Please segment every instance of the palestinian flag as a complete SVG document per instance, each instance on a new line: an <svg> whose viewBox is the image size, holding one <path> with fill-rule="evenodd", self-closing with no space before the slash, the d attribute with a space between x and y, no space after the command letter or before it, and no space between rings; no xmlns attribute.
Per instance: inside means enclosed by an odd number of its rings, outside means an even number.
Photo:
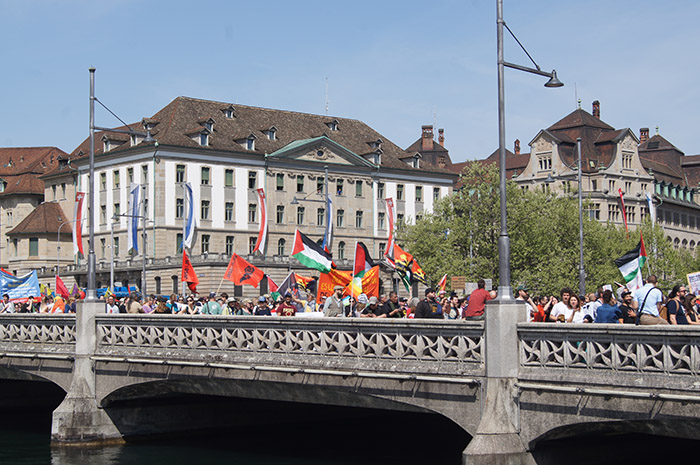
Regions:
<svg viewBox="0 0 700 465"><path fill-rule="evenodd" d="M371 258L368 250L366 246L361 242L357 242L356 247L354 261L353 276L356 278L362 278L365 274L367 272L372 269L375 265Z"/></svg>
<svg viewBox="0 0 700 465"><path fill-rule="evenodd" d="M330 254L312 240L303 234L297 229L295 233L295 238L292 252L292 256L298 260L303 265L309 268L315 269L323 273L329 272L332 267L332 259Z"/></svg>
<svg viewBox="0 0 700 465"><path fill-rule="evenodd" d="M615 260L615 264L619 269L627 283L628 290L633 291L642 287L642 268L646 261L647 257L643 239L640 234L640 241L636 248L628 252L621 257Z"/></svg>

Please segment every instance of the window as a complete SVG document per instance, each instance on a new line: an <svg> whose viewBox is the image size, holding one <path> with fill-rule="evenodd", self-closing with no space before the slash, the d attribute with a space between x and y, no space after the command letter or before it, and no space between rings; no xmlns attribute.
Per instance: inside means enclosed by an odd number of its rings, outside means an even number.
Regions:
<svg viewBox="0 0 700 465"><path fill-rule="evenodd" d="M39 255L39 242L38 238L34 237L30 237L32 238L29 238L29 256L34 257Z"/></svg>
<svg viewBox="0 0 700 465"><path fill-rule="evenodd" d="M286 243L285 239L282 238L278 240L277 249L277 255L282 256L286 255L285 254L285 247Z"/></svg>
<svg viewBox="0 0 700 465"><path fill-rule="evenodd" d="M199 142L201 146L207 146L208 144L208 137L209 137L208 133L204 132L203 131L200 135Z"/></svg>
<svg viewBox="0 0 700 465"><path fill-rule="evenodd" d="M248 187L249 189L253 189L257 187L257 173L253 171L249 171Z"/></svg>
<svg viewBox="0 0 700 465"><path fill-rule="evenodd" d="M115 216L119 216L121 215L120 208L120 203L115 203L114 206L114 214Z"/></svg>
<svg viewBox="0 0 700 465"><path fill-rule="evenodd" d="M148 165L142 165L141 168L141 183L144 184L148 184L148 171L149 173Z"/></svg>
<svg viewBox="0 0 700 465"><path fill-rule="evenodd" d="M325 178L318 177L317 179L316 186L316 190L319 194L323 193L324 189L325 182Z"/></svg>
<svg viewBox="0 0 700 465"><path fill-rule="evenodd" d="M229 221L227 222L233 221L233 218L234 206L233 202L226 202L225 205L225 221Z"/></svg>
<svg viewBox="0 0 700 465"><path fill-rule="evenodd" d="M183 237L182 233L177 233L176 238L176 253L182 252L183 241Z"/></svg>
<svg viewBox="0 0 700 465"><path fill-rule="evenodd" d="M337 209L337 227L344 227L344 211L343 209L339 209L338 211Z"/></svg>
<svg viewBox="0 0 700 465"><path fill-rule="evenodd" d="M250 151L256 150L255 149L255 139L254 137L250 137L246 139L246 149Z"/></svg>
<svg viewBox="0 0 700 465"><path fill-rule="evenodd" d="M248 222L253 223L257 222L256 216L257 208L256 204L249 204L248 214Z"/></svg>
<svg viewBox="0 0 700 465"><path fill-rule="evenodd" d="M592 204L586 208L586 212L590 219L599 220L600 220L600 204L598 203L594 203L596 204Z"/></svg>
<svg viewBox="0 0 700 465"><path fill-rule="evenodd" d="M101 205L100 208L100 224L106 224L107 222L106 205Z"/></svg>
<svg viewBox="0 0 700 465"><path fill-rule="evenodd" d="M210 241L210 235L204 234L201 238L201 253L203 254L207 254L209 253Z"/></svg>
<svg viewBox="0 0 700 465"><path fill-rule="evenodd" d="M402 184L398 184L397 187L397 200L403 200L404 198L404 185Z"/></svg>
<svg viewBox="0 0 700 465"><path fill-rule="evenodd" d="M119 256L120 252L120 248L119 237L115 237L114 240L114 246L113 244L114 250L114 256L117 257Z"/></svg>
<svg viewBox="0 0 700 465"><path fill-rule="evenodd" d="M283 224L284 222L284 206L280 205L279 204L276 208L276 223L279 224Z"/></svg>
<svg viewBox="0 0 700 465"><path fill-rule="evenodd" d="M176 198L176 218L179 219L184 217L184 199L180 198Z"/></svg>
<svg viewBox="0 0 700 465"><path fill-rule="evenodd" d="M249 237L249 254L253 254L255 249L256 241L257 243L257 238L255 237Z"/></svg>
<svg viewBox="0 0 700 465"><path fill-rule="evenodd" d="M338 258L341 260L345 259L345 242L341 241L338 245Z"/></svg>
<svg viewBox="0 0 700 465"><path fill-rule="evenodd" d="M276 129L275 127L271 127L266 133L268 139L273 141L276 140Z"/></svg>
<svg viewBox="0 0 700 465"><path fill-rule="evenodd" d="M384 199L385 193L385 184L381 182L380 181L377 185L377 198L380 199Z"/></svg>
<svg viewBox="0 0 700 465"><path fill-rule="evenodd" d="M379 212L378 215L378 229L385 229L386 226L385 223L386 214L383 212Z"/></svg>
<svg viewBox="0 0 700 465"><path fill-rule="evenodd" d="M106 240L105 238L101 238L100 241L100 246L101 258L103 258L104 260L106 253Z"/></svg>
<svg viewBox="0 0 700 465"><path fill-rule="evenodd" d="M185 182L186 169L185 165L179 164L177 165L176 166L176 181L177 183L181 183Z"/></svg>
<svg viewBox="0 0 700 465"><path fill-rule="evenodd" d="M623 151L622 156L622 168L625 169L631 169L632 167L633 154L631 152L627 152Z"/></svg>
<svg viewBox="0 0 700 465"><path fill-rule="evenodd" d="M297 224L300 225L304 224L305 211L305 207L300 206L298 207L297 208Z"/></svg>
<svg viewBox="0 0 700 465"><path fill-rule="evenodd" d="M591 190L593 191L597 191L598 187L598 185L597 180L591 180Z"/></svg>
<svg viewBox="0 0 700 465"><path fill-rule="evenodd" d="M619 210L617 206L618 205L609 204L608 207L608 221L615 222L619 221Z"/></svg>
<svg viewBox="0 0 700 465"><path fill-rule="evenodd" d="M52 190L53 200L56 200L57 198L57 187L54 183L54 185L52 185Z"/></svg>
<svg viewBox="0 0 700 465"><path fill-rule="evenodd" d="M343 195L343 179L338 179L336 182L336 191L337 195Z"/></svg>
<svg viewBox="0 0 700 465"><path fill-rule="evenodd" d="M608 187L610 193L614 193L615 189L615 180L609 180Z"/></svg>
<svg viewBox="0 0 700 465"><path fill-rule="evenodd" d="M229 256L233 255L234 251L234 236L226 236L225 241L225 252L227 256Z"/></svg>
<svg viewBox="0 0 700 465"><path fill-rule="evenodd" d="M433 190L433 200L436 201L440 199L440 188L436 187L434 187Z"/></svg>
<svg viewBox="0 0 700 465"><path fill-rule="evenodd" d="M234 183L234 173L233 169L226 169L225 172L225 187L233 187Z"/></svg>
<svg viewBox="0 0 700 465"><path fill-rule="evenodd" d="M386 249L386 243L380 242L379 245L379 256L382 256L384 253Z"/></svg>
<svg viewBox="0 0 700 465"><path fill-rule="evenodd" d="M545 153L537 154L538 167L539 171L550 171L552 168L552 155L550 151Z"/></svg>
<svg viewBox="0 0 700 465"><path fill-rule="evenodd" d="M279 172L276 176L276 190L279 191L283 191L284 189L284 174L280 173Z"/></svg>
<svg viewBox="0 0 700 465"><path fill-rule="evenodd" d="M66 197L66 183L64 182L65 183L61 183L61 191L62 197L60 198L65 199Z"/></svg>
<svg viewBox="0 0 700 465"><path fill-rule="evenodd" d="M358 210L357 212L356 210L355 227L358 228L362 228L363 218L363 212L360 210Z"/></svg>
<svg viewBox="0 0 700 465"><path fill-rule="evenodd" d="M202 200L201 203L201 219L204 220L209 220L210 201L208 200Z"/></svg>
<svg viewBox="0 0 700 465"><path fill-rule="evenodd" d="M120 174L119 170L114 170L113 173L113 188L118 189L120 188ZM55 194L55 184L54 186L54 196Z"/></svg>
<svg viewBox="0 0 700 465"><path fill-rule="evenodd" d="M149 209L148 206L148 199L143 198L143 205L144 213L143 213L146 218L148 218Z"/></svg>
<svg viewBox="0 0 700 465"><path fill-rule="evenodd" d="M630 195L632 192L632 182L626 181L625 184L624 194Z"/></svg>
<svg viewBox="0 0 700 465"><path fill-rule="evenodd" d="M12 244L13 256L15 256L15 258L18 254L18 239L14 238L13 240L12 238Z"/></svg>
<svg viewBox="0 0 700 465"><path fill-rule="evenodd" d="M627 219L628 223L634 223L635 221L635 207L633 206L626 206L625 209ZM684 216L684 221L685 219L685 214Z"/></svg>
<svg viewBox="0 0 700 465"><path fill-rule="evenodd" d="M134 172L133 168L129 167L131 168L127 168L127 178L129 185L133 184L134 182Z"/></svg>
<svg viewBox="0 0 700 465"><path fill-rule="evenodd" d="M299 192L304 192L304 176L298 175L297 178L297 187L296 191Z"/></svg>
<svg viewBox="0 0 700 465"><path fill-rule="evenodd" d="M416 186L415 191L415 201L418 202L422 202L422 195L423 191L422 190L422 186Z"/></svg>
<svg viewBox="0 0 700 465"><path fill-rule="evenodd" d="M397 214L397 222L396 226L397 230L399 230L403 229L404 221L404 214Z"/></svg>
<svg viewBox="0 0 700 465"><path fill-rule="evenodd" d="M325 209L323 208L318 208L317 211L317 226L324 226L325 220Z"/></svg>
<svg viewBox="0 0 700 465"><path fill-rule="evenodd" d="M107 180L106 173L101 173L100 176L100 186L101 190L106 190L107 182Z"/></svg>
<svg viewBox="0 0 700 465"><path fill-rule="evenodd" d="M210 183L210 168L208 167L202 167L201 170L201 185L209 185Z"/></svg>
<svg viewBox="0 0 700 465"><path fill-rule="evenodd" d="M362 197L363 195L363 181L359 180L355 183L356 191L355 193L356 197Z"/></svg>

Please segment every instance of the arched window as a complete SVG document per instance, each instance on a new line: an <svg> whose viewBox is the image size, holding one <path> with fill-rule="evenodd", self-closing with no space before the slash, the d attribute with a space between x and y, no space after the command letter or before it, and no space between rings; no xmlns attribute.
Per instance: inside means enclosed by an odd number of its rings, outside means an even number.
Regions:
<svg viewBox="0 0 700 465"><path fill-rule="evenodd" d="M282 238L278 240L277 249L277 255L282 256L286 255L285 254L285 247L286 243L285 239Z"/></svg>
<svg viewBox="0 0 700 465"><path fill-rule="evenodd" d="M345 259L345 242L341 241L338 245L338 258L341 260Z"/></svg>

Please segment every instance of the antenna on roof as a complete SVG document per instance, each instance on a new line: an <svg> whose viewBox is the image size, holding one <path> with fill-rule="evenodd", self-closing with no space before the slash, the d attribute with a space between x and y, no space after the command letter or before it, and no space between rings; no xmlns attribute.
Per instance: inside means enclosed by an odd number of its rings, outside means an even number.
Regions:
<svg viewBox="0 0 700 465"><path fill-rule="evenodd" d="M581 109L581 99L578 98L577 91L577 84L575 81L574 85L575 91L575 97L577 104L577 109Z"/></svg>
<svg viewBox="0 0 700 465"><path fill-rule="evenodd" d="M325 91L326 95L325 102L325 115L328 116L329 106L329 102L328 83L328 77L326 77L325 80Z"/></svg>
<svg viewBox="0 0 700 465"><path fill-rule="evenodd" d="M659 135L659 127L658 125L655 127L656 131L656 135Z"/></svg>
<svg viewBox="0 0 700 465"><path fill-rule="evenodd" d="M437 126L436 121L436 117L437 109L436 105L434 105L433 114L433 127L436 128Z"/></svg>

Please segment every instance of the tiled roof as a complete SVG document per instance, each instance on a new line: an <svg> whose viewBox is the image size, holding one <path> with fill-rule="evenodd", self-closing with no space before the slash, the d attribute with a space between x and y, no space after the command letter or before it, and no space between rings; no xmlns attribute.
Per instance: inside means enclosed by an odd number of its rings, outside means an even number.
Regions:
<svg viewBox="0 0 700 465"><path fill-rule="evenodd" d="M361 157L375 151L367 144L381 139L382 167L405 170L415 170L400 159L407 156L405 151L361 121L353 119L255 107L183 97L178 97L150 118L143 119L151 124L156 123L151 132L161 146L189 147L204 150L234 151L262 157L278 150L297 140L317 138L324 135ZM209 146L202 146L190 136L206 130L205 123L210 119L214 121L209 137ZM90 147L87 139L71 153L71 157L86 156ZM238 142L252 134L256 137L254 150L248 150ZM276 129L275 139L271 141L266 133L273 125ZM229 106L234 108L234 117L228 118L224 112ZM95 143L96 157L103 153L102 144ZM143 131L140 124L132 125L132 129ZM444 172L437 168L429 167L429 171ZM332 122L337 122L337 130L331 129ZM96 141L103 136L95 134ZM131 145L126 141L125 148ZM121 150L117 148L109 152Z"/></svg>
<svg viewBox="0 0 700 465"><path fill-rule="evenodd" d="M13 229L6 233L9 236L23 234L57 234L59 226L67 220L67 219L62 209L58 203L54 202L44 202L39 205ZM71 224L69 223L61 227L61 234L72 234Z"/></svg>
<svg viewBox="0 0 700 465"><path fill-rule="evenodd" d="M682 164L685 157L683 153L672 144L660 135L656 134L643 143L639 145L638 152L643 166L648 170L653 170L655 179L683 186L687 186L688 182ZM695 187L691 185L689 187Z"/></svg>
<svg viewBox="0 0 700 465"><path fill-rule="evenodd" d="M56 165L60 156L68 156L65 152L55 147L20 147L16 148L0 148L0 177L32 173L30 174L41 175L46 173Z"/></svg>
<svg viewBox="0 0 700 465"><path fill-rule="evenodd" d="M0 176L0 179L6 182L4 190L0 193L0 197L19 194L31 194L44 195L45 183L34 174L23 174L21 175Z"/></svg>

